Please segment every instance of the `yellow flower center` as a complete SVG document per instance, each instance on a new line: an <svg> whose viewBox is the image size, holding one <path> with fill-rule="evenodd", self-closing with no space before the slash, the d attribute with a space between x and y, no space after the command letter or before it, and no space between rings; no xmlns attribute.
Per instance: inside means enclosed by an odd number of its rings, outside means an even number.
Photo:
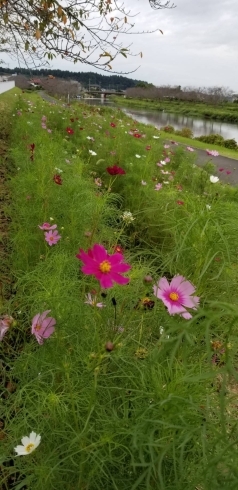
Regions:
<svg viewBox="0 0 238 490"><path fill-rule="evenodd" d="M104 261L100 263L99 268L101 272L105 273L110 272L111 268L111 265L109 261L105 260Z"/></svg>
<svg viewBox="0 0 238 490"><path fill-rule="evenodd" d="M173 301L177 301L179 299L179 295L175 292L171 292L169 295L169 298Z"/></svg>
<svg viewBox="0 0 238 490"><path fill-rule="evenodd" d="M34 444L33 443L29 443L25 448L28 453L31 452L31 449L34 448Z"/></svg>
<svg viewBox="0 0 238 490"><path fill-rule="evenodd" d="M35 331L36 329L37 331L41 329L41 325L39 324L38 323L35 327Z"/></svg>

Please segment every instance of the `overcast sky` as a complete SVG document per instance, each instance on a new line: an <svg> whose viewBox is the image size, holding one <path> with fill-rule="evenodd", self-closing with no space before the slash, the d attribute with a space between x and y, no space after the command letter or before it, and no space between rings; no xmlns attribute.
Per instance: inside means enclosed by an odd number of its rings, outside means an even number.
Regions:
<svg viewBox="0 0 238 490"><path fill-rule="evenodd" d="M174 0L177 8L154 11L150 8L149 0L126 0L125 4L133 14L140 12L134 20L138 31L160 29L165 33L163 35L159 32L149 34L129 36L129 39L123 38L123 42L133 42L132 51L137 52L143 51L143 58L129 58L125 60L122 56L113 65L114 71L130 71L139 66L138 70L128 77L147 81L157 85L165 84L187 86L226 86L238 93L238 0ZM87 65L78 65L60 60L56 60L50 65L55 68L66 69L74 71L96 71ZM17 62L9 61L9 67L15 67Z"/></svg>

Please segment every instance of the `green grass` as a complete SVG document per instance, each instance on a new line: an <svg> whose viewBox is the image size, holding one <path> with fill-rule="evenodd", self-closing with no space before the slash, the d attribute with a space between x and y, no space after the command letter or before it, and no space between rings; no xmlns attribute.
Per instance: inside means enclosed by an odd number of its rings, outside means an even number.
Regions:
<svg viewBox="0 0 238 490"><path fill-rule="evenodd" d="M215 170L209 162L202 170L194 165L195 157L179 146L174 155L166 150L170 162L161 167L156 164L166 157L162 139L153 127L135 123L120 111L75 104L71 107L47 104L36 95L21 94L16 102L12 119L8 157L12 171L10 178L11 202L4 205L10 221L9 259L13 278L12 296L2 305L0 314L11 314L17 323L8 330L0 344L4 385L1 418L4 422L1 440L1 483L3 490L11 490L10 477L15 479L15 490L26 486L27 490L155 490L221 490L235 490L238 484L237 463L237 331L238 319L237 278L238 188L211 183L209 177ZM86 250L96 243L102 244L112 255L117 245L122 246L125 261L131 265L129 285L102 290L97 279L81 271L82 263L75 257L79 249ZM155 297L152 286L162 277L171 278L179 273L194 284L201 303L190 320L169 314L162 301ZM48 309L56 320L55 333L40 346L31 332L32 317ZM32 430L41 435L41 444L31 455L16 457L14 449ZM49 247L39 226L45 222L56 223L61 237L56 245ZM90 292L106 305L99 308L85 304L85 295ZM125 175L110 176L105 168L117 164L125 170ZM132 212L135 221L127 224L122 218L124 211ZM62 185L57 185L53 178L56 173L62 176ZM42 116L46 116L46 125L50 132L41 127ZM143 136L137 139L132 135L135 128ZM161 191L154 190L157 183L162 183ZM66 127L72 127L74 134L67 134ZM153 282L144 281L149 274ZM146 307L149 297L151 308Z"/></svg>
<svg viewBox="0 0 238 490"><path fill-rule="evenodd" d="M209 120L214 120L238 124L238 109L237 104L231 103L224 103L215 105L213 104L178 101L161 101L146 99L138 99L117 97L113 97L113 100L119 104L134 107L145 108L168 112L169 113L185 114L186 116L197 117L202 117Z"/></svg>

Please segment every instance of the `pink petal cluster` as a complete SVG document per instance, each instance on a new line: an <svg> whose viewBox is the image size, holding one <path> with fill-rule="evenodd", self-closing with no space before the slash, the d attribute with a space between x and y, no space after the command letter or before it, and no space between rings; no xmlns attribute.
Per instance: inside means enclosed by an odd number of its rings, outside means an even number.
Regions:
<svg viewBox="0 0 238 490"><path fill-rule="evenodd" d="M157 284L153 287L154 293L157 298L161 299L167 308L170 315L178 314L184 318L189 319L193 317L185 308L190 308L196 310L199 303L199 297L195 296L191 296L195 291L194 286L181 275L176 275L172 280L170 284L169 284L168 280L164 277L159 280Z"/></svg>
<svg viewBox="0 0 238 490"><path fill-rule="evenodd" d="M38 227L42 230L48 230L46 231L52 230L57 228L57 225L55 224L52 225L46 222L41 225L38 225Z"/></svg>
<svg viewBox="0 0 238 490"><path fill-rule="evenodd" d="M49 338L54 332L55 330L54 325L55 327L56 321L53 317L47 317L48 313L52 310L47 310L42 313L43 314L37 313L39 314L35 315L32 321L31 332L35 336L38 343L42 345L45 339Z"/></svg>
<svg viewBox="0 0 238 490"><path fill-rule="evenodd" d="M41 225L37 225L40 229L45 231L44 235L46 241L49 245L50 246L54 245L61 239L61 235L58 234L57 225L57 224L50 225L52 224L46 222Z"/></svg>
<svg viewBox="0 0 238 490"><path fill-rule="evenodd" d="M117 253L110 255L108 254L106 249L100 244L95 244L92 249L90 249L86 252L80 248L80 253L75 256L84 263L82 268L82 272L87 275L94 275L99 281L102 288L109 288L113 287L113 282L123 285L128 284L130 278L126 278L120 274L125 273L131 269L130 265L124 262L123 254Z"/></svg>
<svg viewBox="0 0 238 490"><path fill-rule="evenodd" d="M206 150L207 155L213 156L215 157L219 156L219 152L215 150L211 150L207 149Z"/></svg>
<svg viewBox="0 0 238 490"><path fill-rule="evenodd" d="M0 340L1 342L3 338L6 333L14 321L14 319L10 316L6 315L1 318L0 319Z"/></svg>
<svg viewBox="0 0 238 490"><path fill-rule="evenodd" d="M162 189L162 185L163 184L160 183L156 184L154 189L157 191L158 191Z"/></svg>
<svg viewBox="0 0 238 490"><path fill-rule="evenodd" d="M61 239L61 235L58 234L58 230L53 230L55 231L50 230L50 231L44 233L45 237L45 239L49 245L50 246L54 245Z"/></svg>
<svg viewBox="0 0 238 490"><path fill-rule="evenodd" d="M88 293L86 296L87 301L86 301L83 303L88 304L95 307L95 306L99 308L102 308L106 306L106 305L101 302L97 302L96 297L92 298L94 297L90 294L92 293Z"/></svg>
<svg viewBox="0 0 238 490"><path fill-rule="evenodd" d="M194 152L194 149L192 147L188 146L187 145L186 149L191 152Z"/></svg>

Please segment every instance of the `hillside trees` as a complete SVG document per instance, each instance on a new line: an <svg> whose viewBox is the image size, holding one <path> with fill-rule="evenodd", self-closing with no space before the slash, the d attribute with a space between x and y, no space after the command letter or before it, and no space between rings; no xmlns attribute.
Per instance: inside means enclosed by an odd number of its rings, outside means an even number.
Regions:
<svg viewBox="0 0 238 490"><path fill-rule="evenodd" d="M86 1L76 0L67 0L63 2L56 0L0 0L0 48L10 49L18 58L18 62L23 61L28 64L32 63L36 67L37 61L42 65L43 60L51 60L57 56L75 63L84 63L104 71L113 70L113 61L119 56L127 57L136 54L131 51L131 44L125 46L120 37L136 32L134 18L125 5L115 0L90 0ZM170 1L164 0L149 0L148 5L155 9L171 8L175 5L170 5ZM141 52L137 55L142 56Z"/></svg>

